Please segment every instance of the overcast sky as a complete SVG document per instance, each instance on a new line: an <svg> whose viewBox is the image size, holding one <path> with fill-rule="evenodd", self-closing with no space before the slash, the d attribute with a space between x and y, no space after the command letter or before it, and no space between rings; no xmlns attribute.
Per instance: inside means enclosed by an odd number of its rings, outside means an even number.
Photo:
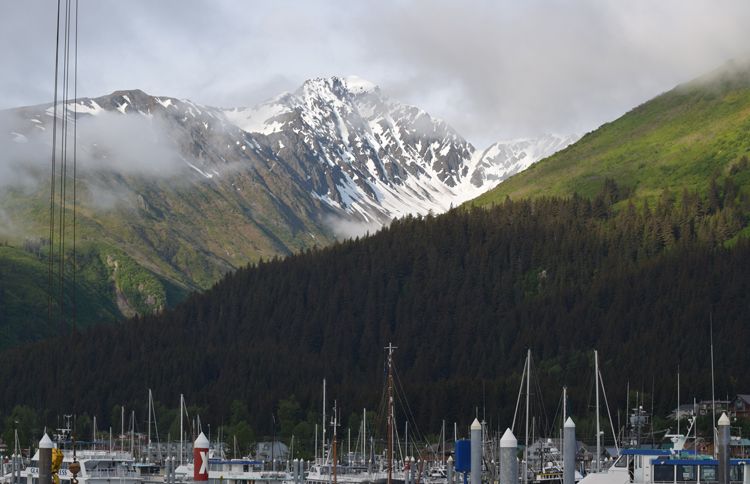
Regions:
<svg viewBox="0 0 750 484"><path fill-rule="evenodd" d="M746 0L485 0L362 1L80 0L79 94L94 97L120 89L140 88L149 93L184 98L215 106L247 106L294 88L310 77L357 74L378 84L389 97L420 106L447 121L479 147L493 140L553 132L563 134L588 131L655 95L718 66L730 58L745 57L750 50L750 1ZM0 109L49 101L53 88L56 1L52 0L0 0Z"/></svg>

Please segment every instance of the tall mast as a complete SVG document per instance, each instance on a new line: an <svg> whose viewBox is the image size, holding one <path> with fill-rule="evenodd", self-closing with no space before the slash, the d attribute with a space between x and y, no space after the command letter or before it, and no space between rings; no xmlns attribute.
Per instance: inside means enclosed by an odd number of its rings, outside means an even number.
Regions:
<svg viewBox="0 0 750 484"><path fill-rule="evenodd" d="M710 313L710 345L711 367L711 374L712 396L712 423L713 439L714 444L713 446L714 450L713 454L715 459L717 457L716 432L716 422L715 399L714 363L713 336L712 313Z"/></svg>
<svg viewBox="0 0 750 484"><path fill-rule="evenodd" d="M147 462L150 462L151 438L151 406L152 392L150 388L148 391L148 419L147 423L148 427L147 436Z"/></svg>
<svg viewBox="0 0 750 484"><path fill-rule="evenodd" d="M184 396L182 393L180 396L180 410L179 408L180 414L180 465L183 465L184 445L183 417L184 401Z"/></svg>
<svg viewBox="0 0 750 484"><path fill-rule="evenodd" d="M362 450L363 462L366 463L366 461L369 457L367 453L366 430L366 409L363 408L362 432Z"/></svg>
<svg viewBox="0 0 750 484"><path fill-rule="evenodd" d="M563 385L562 406L562 415L563 429L567 418L567 387ZM564 455L564 439L563 430L561 430L560 440L561 444L561 454Z"/></svg>
<svg viewBox="0 0 750 484"><path fill-rule="evenodd" d="M337 419L337 410L336 401L334 401L333 414L331 424L333 428L332 449L332 470L333 484L337 484Z"/></svg>
<svg viewBox="0 0 750 484"><path fill-rule="evenodd" d="M124 406L121 406L121 451L124 451L124 441L125 437L124 428L124 420L125 410Z"/></svg>
<svg viewBox="0 0 750 484"><path fill-rule="evenodd" d="M527 351L526 368L526 396L525 435L524 460L523 477L523 483L527 484L528 480L528 458L529 436L529 400L531 368L530 367L531 352L529 348Z"/></svg>
<svg viewBox="0 0 750 484"><path fill-rule="evenodd" d="M392 357L395 348L390 342L387 348L388 352L387 366L388 368L388 380L387 384L388 396L387 440L387 457L388 461L387 468L387 484L392 484L393 462L393 448L394 444L393 439L394 415L394 410L393 405L394 401L393 396L393 380Z"/></svg>
<svg viewBox="0 0 750 484"><path fill-rule="evenodd" d="M326 380L324 377L323 382L323 403L322 438L321 457L324 462L328 461L327 460L325 452L326 438L326 428L327 424L326 419Z"/></svg>
<svg viewBox="0 0 750 484"><path fill-rule="evenodd" d="M598 357L598 351L594 349L595 371L596 403L596 450L597 453L596 458L596 464L595 468L596 472L600 472L601 444L600 417L599 414L600 407L599 406L599 380Z"/></svg>
<svg viewBox="0 0 750 484"><path fill-rule="evenodd" d="M405 423L405 455L408 455L409 451L408 431L408 420L406 420Z"/></svg>
<svg viewBox="0 0 750 484"><path fill-rule="evenodd" d="M630 442L632 442L632 428L631 430L631 434L628 434L627 430L629 425L630 406L629 399L629 380L627 381L626 390L626 406L625 419L626 417L625 426L625 434Z"/></svg>
<svg viewBox="0 0 750 484"><path fill-rule="evenodd" d="M444 466L445 464L445 459L446 439L446 435L445 437L446 430L445 421L443 418L442 423L442 432L441 430L442 438L442 444L443 450L442 448L441 462Z"/></svg>
<svg viewBox="0 0 750 484"><path fill-rule="evenodd" d="M131 413L131 429L130 450L131 456L133 456L134 448L134 431L135 417L134 410L132 410Z"/></svg>
<svg viewBox="0 0 750 484"><path fill-rule="evenodd" d="M677 435L680 435L680 365L677 365Z"/></svg>

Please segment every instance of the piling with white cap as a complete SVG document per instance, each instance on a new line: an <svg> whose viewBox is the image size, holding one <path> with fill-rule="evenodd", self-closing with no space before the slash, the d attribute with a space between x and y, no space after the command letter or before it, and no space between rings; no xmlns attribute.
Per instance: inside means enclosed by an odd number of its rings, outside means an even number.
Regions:
<svg viewBox="0 0 750 484"><path fill-rule="evenodd" d="M52 455L53 443L47 434L45 433L39 443L39 484L51 484L52 480L51 471Z"/></svg>
<svg viewBox="0 0 750 484"><path fill-rule="evenodd" d="M729 484L730 477L729 472L729 461L730 457L729 452L730 430L730 421L725 412L722 414L718 421L718 440L717 444L718 472L718 484Z"/></svg>
<svg viewBox="0 0 750 484"><path fill-rule="evenodd" d="M507 428L500 441L500 484L517 484L518 482L517 440L510 428Z"/></svg>
<svg viewBox="0 0 750 484"><path fill-rule="evenodd" d="M209 462L208 455L209 447L210 443L203 432L201 432L194 442L193 449L194 481L208 481L208 466Z"/></svg>
<svg viewBox="0 0 750 484"><path fill-rule="evenodd" d="M22 478L21 479L22 465L22 455L19 453L14 455L15 461L15 475L14 473L15 484L21 484Z"/></svg>
<svg viewBox="0 0 750 484"><path fill-rule="evenodd" d="M750 484L750 463L746 462L742 465L741 469L743 469L743 484Z"/></svg>
<svg viewBox="0 0 750 484"><path fill-rule="evenodd" d="M447 465L446 463L447 471L447 484L454 484L454 465L452 456L449 456L447 460Z"/></svg>
<svg viewBox="0 0 750 484"><path fill-rule="evenodd" d="M575 464L576 446L575 425L572 419L568 417L564 424L564 437L563 460L563 484L575 484Z"/></svg>
<svg viewBox="0 0 750 484"><path fill-rule="evenodd" d="M470 457L471 461L471 466L470 470L471 474L471 484L481 484L482 464L482 426L476 417L470 427L471 453Z"/></svg>

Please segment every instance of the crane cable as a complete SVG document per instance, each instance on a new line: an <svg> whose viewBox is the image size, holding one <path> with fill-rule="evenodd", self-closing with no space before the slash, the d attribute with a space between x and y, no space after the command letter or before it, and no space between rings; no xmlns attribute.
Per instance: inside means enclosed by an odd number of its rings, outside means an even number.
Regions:
<svg viewBox="0 0 750 484"><path fill-rule="evenodd" d="M76 264L77 212L77 99L78 43L78 1L66 0L65 7L62 61L62 87L60 91L60 56L62 3L58 0L57 12L53 117L52 149L50 183L48 281L48 322L51 328L54 324L56 317L54 313L56 292L59 296L57 303L59 311L59 335L63 334L67 328L66 323L65 299L66 291L65 277L66 269L65 247L66 233L66 209L69 203L68 186L72 185L72 201L70 211L72 215L72 243L71 266L72 281L70 292L72 310L70 315L71 331L76 330L76 294L77 272ZM68 181L69 125L72 121L72 183ZM73 106L72 117L68 106L71 78L71 61L73 65ZM62 96L61 115L59 132L60 139L58 144L58 105ZM55 288L55 256L57 256L58 288ZM59 190L56 192L59 171ZM75 32L72 43L71 38L73 28ZM76 16L73 21L73 8ZM71 59L71 46L73 50Z"/></svg>

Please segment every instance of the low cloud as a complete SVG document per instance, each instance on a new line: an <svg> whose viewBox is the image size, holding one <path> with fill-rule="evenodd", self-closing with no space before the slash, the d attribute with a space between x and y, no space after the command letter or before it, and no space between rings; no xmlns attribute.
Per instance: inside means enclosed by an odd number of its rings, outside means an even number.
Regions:
<svg viewBox="0 0 750 484"><path fill-rule="evenodd" d="M151 181L170 180L171 184L187 184L201 179L187 163L178 146L179 134L166 120L158 116L130 115L108 112L103 112L94 116L82 115L77 124L77 165L79 185L79 199L83 205L98 211L118 209L130 210L137 206L137 195L130 187L133 180ZM49 186L52 148L52 118L45 115L41 117L45 122L36 122L21 117L30 115L23 111L0 111L0 197L11 197L19 193L35 197ZM4 210L0 215L0 225L9 233L12 229L12 211ZM72 177L72 125L69 125L68 178ZM61 160L61 138L58 130L56 158L58 164Z"/></svg>
<svg viewBox="0 0 750 484"><path fill-rule="evenodd" d="M77 169L82 179L96 175L106 174L110 175L155 178L171 178L190 171L183 157L166 121L158 117L149 117L137 115L124 115L105 112L94 116L81 117L77 125ZM34 124L28 120L20 119L15 112L6 111L0 118L0 191L10 188L26 190L33 190L41 182L48 183L52 148L51 122ZM72 170L72 128L69 126L68 147L68 170ZM62 158L60 151L61 139L58 133L56 159L59 164Z"/></svg>
<svg viewBox="0 0 750 484"><path fill-rule="evenodd" d="M81 171L107 171L129 176L139 176L165 178L174 176L187 168L176 143L170 134L169 128L163 118L105 112L100 114L82 119L78 124L78 136L81 141L79 158Z"/></svg>
<svg viewBox="0 0 750 484"><path fill-rule="evenodd" d="M347 239L360 237L377 232L382 226L382 224L372 221L369 222L345 219L334 216L329 216L324 219L324 224L329 227L334 234L339 239Z"/></svg>

